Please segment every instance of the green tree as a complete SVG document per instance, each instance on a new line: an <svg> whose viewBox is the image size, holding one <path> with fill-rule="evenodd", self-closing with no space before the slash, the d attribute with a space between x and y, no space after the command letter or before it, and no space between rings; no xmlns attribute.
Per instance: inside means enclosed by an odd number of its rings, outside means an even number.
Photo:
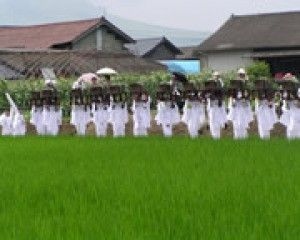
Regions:
<svg viewBox="0 0 300 240"><path fill-rule="evenodd" d="M247 69L246 69L250 80L253 80L263 78L269 78L271 77L271 73L269 64L263 61L255 61L254 63L247 67Z"/></svg>

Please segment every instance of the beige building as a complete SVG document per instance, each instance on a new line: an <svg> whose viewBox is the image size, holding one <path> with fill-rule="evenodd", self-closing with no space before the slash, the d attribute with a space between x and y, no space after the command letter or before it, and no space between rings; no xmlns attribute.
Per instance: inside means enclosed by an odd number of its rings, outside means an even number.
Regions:
<svg viewBox="0 0 300 240"><path fill-rule="evenodd" d="M232 15L228 21L197 48L197 54L201 61L201 67L221 71L235 70L240 67L245 67L250 64L255 60L263 60L270 64L272 74L291 72L296 75L300 75L300 12L285 12L283 13L277 13L250 15L244 15L240 16Z"/></svg>

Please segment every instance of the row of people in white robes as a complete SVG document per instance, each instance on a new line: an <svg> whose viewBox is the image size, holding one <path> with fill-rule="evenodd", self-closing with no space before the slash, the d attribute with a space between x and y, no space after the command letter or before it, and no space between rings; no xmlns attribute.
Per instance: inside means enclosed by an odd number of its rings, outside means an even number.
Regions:
<svg viewBox="0 0 300 240"><path fill-rule="evenodd" d="M186 100L185 105L183 111L183 115L181 118L179 110L176 104L169 102L159 102L157 108L157 114L155 118L157 124L162 126L164 136L171 137L173 134L172 130L175 124L176 125L181 121L186 124L189 134L192 138L198 137L199 131L207 122L206 112L206 108L204 103L198 101L194 101ZM207 108L208 120L212 137L218 139L221 137L221 130L224 128L227 121L226 118L226 110L223 102L221 106L217 100L209 100Z"/></svg>
<svg viewBox="0 0 300 240"><path fill-rule="evenodd" d="M88 124L92 122L95 125L96 135L100 137L107 135L108 124L111 123L113 127L113 135L116 137L120 137L125 136L125 128L128 121L128 113L127 104L123 103L116 103L112 102L109 106L102 104L93 104L91 109L82 105L77 106L76 104L72 106L70 123L75 127L78 135L85 135Z"/></svg>
<svg viewBox="0 0 300 240"><path fill-rule="evenodd" d="M248 131L251 123L254 119L254 113L251 107L250 101L240 99L240 100L229 100L229 111L227 115L225 102L220 102L217 100L209 100L206 108L204 103L197 101L192 101L186 100L183 113L181 120L187 125L189 135L193 138L197 137L200 129L208 123L211 135L215 139L219 139L221 136L221 132L229 120L233 123L234 139L243 139L248 137ZM274 104L267 101L256 101L255 112L258 123L259 136L264 139L270 138L270 133L274 126L278 121ZM180 122L180 114L177 106L175 105L171 106L171 102L158 102L158 111L156 117L157 124L162 126L164 135L167 136L172 136L172 127Z"/></svg>
<svg viewBox="0 0 300 240"><path fill-rule="evenodd" d="M262 139L266 139L270 138L270 133L274 126L278 121L274 103L270 102L266 100L262 101L256 101L255 106L255 112L253 112L249 101L241 100L229 101L229 112L227 115L225 103L219 104L219 100L208 100L207 110L204 104L198 101L192 101L186 100L182 118L177 105L170 102L159 102L157 106L157 114L155 118L157 124L162 126L164 136L169 137L173 135L173 127L182 121L187 125L189 135L193 138L197 137L200 129L207 123L209 124L211 136L216 139L220 139L222 130L228 121L232 121L235 139L243 139L248 137L248 131L251 123L254 119L254 115L256 115L259 135ZM74 114L70 122L75 125L78 133L85 136L86 125L91 121L95 124L97 136L106 136L108 124L111 123L113 127L113 132L115 137L121 136L125 136L125 126L128 120L127 106L123 106L115 103L108 107L103 105L93 106L92 111L81 109L82 114L77 114L79 120L75 121ZM134 136L147 136L151 124L150 101L146 102L135 102L134 100L132 109L133 113L134 131ZM287 135L289 137L295 136L298 126L300 130L300 120L299 125L295 124L298 111L300 119L300 110L293 108L285 111L281 119L288 119L289 123L285 120L284 124L288 126ZM300 131L297 132L300 136ZM92 112L92 118L90 117Z"/></svg>
<svg viewBox="0 0 300 240"><path fill-rule="evenodd" d="M300 109L297 102L291 102L283 106L283 114L279 120L276 113L274 103L267 101L256 101L255 106L255 112L252 111L250 101L240 100L229 100L229 111L227 115L226 110L225 103L219 104L218 100L208 101L207 110L202 102L186 100L183 116L181 118L177 105L170 102L159 102L157 108L157 114L155 118L157 124L162 126L164 136L173 136L173 127L181 121L187 125L189 135L194 138L198 136L199 130L207 123L209 124L212 137L218 140L221 136L221 132L228 120L233 123L234 139L243 139L248 137L248 131L250 124L254 119L255 114L258 124L258 128L259 136L264 139L270 138L270 133L276 123L279 121L287 127L287 138L300 138ZM93 122L95 126L97 136L106 136L109 122L113 127L113 133L115 137L124 136L126 123L128 122L128 118L127 105L122 103L112 103L108 106L100 104L94 104L91 110L82 106L73 106L71 116L71 124L75 126L78 135L85 135L87 126L89 122ZM61 110L56 111L55 107L46 108L41 107L32 109L31 121L36 127L38 134L43 135L57 135L62 121L61 114ZM134 131L134 136L146 136L151 123L150 102L135 102L134 100L132 109L133 113ZM10 121L7 115L1 115L1 125L13 126L10 124L6 125ZM4 128L3 134L11 133L8 127ZM16 122L14 126L19 126Z"/></svg>
<svg viewBox="0 0 300 240"><path fill-rule="evenodd" d="M222 129L224 128L227 121L231 121L233 125L233 134L235 139L244 139L248 137L248 131L250 127L250 124L254 119L255 114L258 127L258 132L261 139L269 139L271 131L272 131L276 123L280 122L282 124L286 127L286 135L288 139L300 138L300 105L298 101L292 101L286 102L283 106L283 113L279 120L276 111L276 107L274 103L267 100L255 100L255 112L252 111L250 101L239 99L241 100L229 100L229 112L227 116L224 102L221 106L215 101L208 101L207 113L210 130L212 137L216 139L220 138ZM182 120L187 124L190 136L197 137L198 131L206 122L205 115L205 106L198 102L191 103L187 102L186 103Z"/></svg>
<svg viewBox="0 0 300 240"><path fill-rule="evenodd" d="M93 104L91 110L82 106L73 106L71 113L71 119L70 123L75 126L78 135L85 135L86 133L87 125L91 122L93 122L95 126L96 135L100 137L106 136L109 122L113 128L113 137L120 137L125 136L125 128L128 121L128 111L127 104L123 103L118 103L112 102L109 106L102 104ZM134 101L132 107L134 126L134 136L147 136L151 123L150 100L146 102L138 102Z"/></svg>

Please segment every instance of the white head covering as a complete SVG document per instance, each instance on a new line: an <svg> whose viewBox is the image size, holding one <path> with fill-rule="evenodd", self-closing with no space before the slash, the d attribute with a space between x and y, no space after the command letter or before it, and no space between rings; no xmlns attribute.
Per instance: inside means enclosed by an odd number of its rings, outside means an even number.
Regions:
<svg viewBox="0 0 300 240"><path fill-rule="evenodd" d="M246 74L246 72L244 68L240 68L238 71L238 74Z"/></svg>
<svg viewBox="0 0 300 240"><path fill-rule="evenodd" d="M283 78L284 80L288 80L292 81L295 80L295 76L291 73L286 73L288 74L285 74Z"/></svg>
<svg viewBox="0 0 300 240"><path fill-rule="evenodd" d="M221 76L220 75L220 73L216 71L213 73L213 77Z"/></svg>
<svg viewBox="0 0 300 240"><path fill-rule="evenodd" d="M117 73L114 69L107 67L100 69L95 73L98 75L117 75Z"/></svg>
<svg viewBox="0 0 300 240"><path fill-rule="evenodd" d="M79 78L78 80L73 83L72 88L73 89L85 89L86 87L86 85L82 78Z"/></svg>
<svg viewBox="0 0 300 240"><path fill-rule="evenodd" d="M237 95L237 98L239 99L243 98L241 97L243 96L241 91L239 91Z"/></svg>
<svg viewBox="0 0 300 240"><path fill-rule="evenodd" d="M56 80L46 79L45 81L45 85L56 85L57 81Z"/></svg>

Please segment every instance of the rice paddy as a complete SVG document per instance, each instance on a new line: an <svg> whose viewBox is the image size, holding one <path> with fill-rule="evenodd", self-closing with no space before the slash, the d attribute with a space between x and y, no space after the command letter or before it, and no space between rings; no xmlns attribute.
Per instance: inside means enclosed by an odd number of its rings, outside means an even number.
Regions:
<svg viewBox="0 0 300 240"><path fill-rule="evenodd" d="M186 137L176 137L169 139L158 137L142 138L106 139L71 137L44 138L38 137L15 138L0 138L0 239L117 239L229 239L300 239L300 141L288 141L284 139L273 139L269 141L262 141L254 138L244 141L234 141L228 138L217 141L206 138L191 140Z"/></svg>

